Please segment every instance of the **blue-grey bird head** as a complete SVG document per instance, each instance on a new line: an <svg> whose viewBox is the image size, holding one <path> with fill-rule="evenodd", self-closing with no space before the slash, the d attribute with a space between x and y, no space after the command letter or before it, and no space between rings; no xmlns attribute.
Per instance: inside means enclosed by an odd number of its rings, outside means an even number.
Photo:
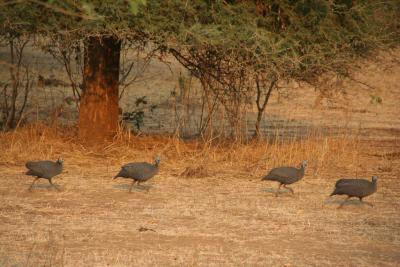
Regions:
<svg viewBox="0 0 400 267"><path fill-rule="evenodd" d="M155 165L158 167L161 161L161 159L160 155L156 155L155 160Z"/></svg>
<svg viewBox="0 0 400 267"><path fill-rule="evenodd" d="M57 163L61 165L65 162L64 161L61 157L59 159L58 157Z"/></svg>
<svg viewBox="0 0 400 267"><path fill-rule="evenodd" d="M301 162L301 166L302 168L306 168L308 164L308 162L309 161L305 160Z"/></svg>
<svg viewBox="0 0 400 267"><path fill-rule="evenodd" d="M372 176L372 182L377 182L378 178L377 176Z"/></svg>

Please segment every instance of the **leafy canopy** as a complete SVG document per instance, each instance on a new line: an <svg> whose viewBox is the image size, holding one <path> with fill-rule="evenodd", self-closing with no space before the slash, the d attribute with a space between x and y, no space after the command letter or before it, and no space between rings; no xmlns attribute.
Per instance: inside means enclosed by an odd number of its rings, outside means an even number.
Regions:
<svg viewBox="0 0 400 267"><path fill-rule="evenodd" d="M0 35L4 37L17 36L23 34L35 34L44 36L57 35L80 41L89 36L113 35L128 42L140 39L161 47L167 52L173 50L190 60L191 55L196 54L210 55L241 68L245 67L255 72L264 71L281 78L309 79L325 71L334 71L338 73L345 73L354 57L367 55L374 49L399 43L399 28L400 2L395 0L380 1L368 0L232 0L146 0L88 0L84 1L62 0L33 0L29 1L5 1L0 4Z"/></svg>

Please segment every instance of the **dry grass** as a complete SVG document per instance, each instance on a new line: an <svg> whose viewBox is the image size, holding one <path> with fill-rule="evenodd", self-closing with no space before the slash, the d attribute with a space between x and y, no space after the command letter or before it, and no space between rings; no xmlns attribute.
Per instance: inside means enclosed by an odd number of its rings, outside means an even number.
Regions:
<svg viewBox="0 0 400 267"><path fill-rule="evenodd" d="M326 166L344 166L350 170L358 167L360 140L356 137L331 138L322 136L316 133L300 140L280 140L278 136L274 141L270 142L255 141L246 145L233 142L220 140L184 142L174 137L160 136L135 136L127 132L119 132L112 142L105 142L94 145L88 145L76 138L74 128L58 127L49 127L43 124L33 124L24 128L0 135L0 148L3 152L0 156L0 164L11 165L19 165L28 160L51 159L62 157L68 162L80 162L98 167L119 165L127 161L138 160L151 160L155 154L161 154L163 159L163 165L173 173L185 177L203 177L221 174L229 174L238 177L257 177L267 169L279 165L286 164L297 165L306 158L310 163L315 175L319 174Z"/></svg>
<svg viewBox="0 0 400 267"><path fill-rule="evenodd" d="M0 206L0 265L53 266L112 266L143 265L180 266L216 265L333 266L398 266L400 259L400 226L399 203L400 189L396 182L400 163L398 157L392 156L399 152L399 142L386 142L366 143L355 138L330 139L316 135L299 141L266 143L258 142L245 145L226 142L211 143L191 141L186 143L171 137L137 137L121 132L113 142L87 148L75 138L74 130L65 128L49 128L43 125L33 125L0 135L0 192L2 199ZM378 192L367 200L376 207L360 206L355 200L341 210L336 209L341 197L327 199L336 178L343 176L370 177L373 173L380 177ZM111 179L121 164L131 161L151 160L156 153L162 154L162 168L160 174L148 183L149 192L136 189L131 194L127 193L129 181ZM31 180L23 175L25 160L54 159L59 156L65 158L65 172L54 180L63 188L60 193L47 187L46 181L40 181L32 193L26 192ZM305 179L292 186L296 195L282 194L279 198L274 197L275 184L260 181L260 177L272 167L283 164L297 164L304 159L310 160ZM186 176L199 178L189 180Z"/></svg>

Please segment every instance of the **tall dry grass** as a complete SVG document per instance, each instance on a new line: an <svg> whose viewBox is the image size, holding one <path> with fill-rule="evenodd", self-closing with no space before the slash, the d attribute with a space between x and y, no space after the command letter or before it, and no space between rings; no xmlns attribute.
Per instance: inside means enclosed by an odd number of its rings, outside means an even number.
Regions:
<svg viewBox="0 0 400 267"><path fill-rule="evenodd" d="M269 168L280 165L297 165L303 160L308 160L314 175L317 175L327 167L344 166L349 168L356 167L360 158L360 139L356 136L345 136L338 138L329 137L316 133L311 134L305 138L288 140L276 138L272 142L256 141L246 144L222 140L194 140L186 142L172 136L136 136L127 131L121 130L111 142L105 142L89 146L76 137L76 129L64 127L50 127L43 124L33 124L14 131L0 134L0 165L19 165L28 160L53 159L63 157L67 164L72 163L91 167L122 164L131 161L146 160L151 161L155 154L160 154L163 161L163 170L179 176L188 177L214 176L220 174L224 174L230 177L253 176L259 176Z"/></svg>

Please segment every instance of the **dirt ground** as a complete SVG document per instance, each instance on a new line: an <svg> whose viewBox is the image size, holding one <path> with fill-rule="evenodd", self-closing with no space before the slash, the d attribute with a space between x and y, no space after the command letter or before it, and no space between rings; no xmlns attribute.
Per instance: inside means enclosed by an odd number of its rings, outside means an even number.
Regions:
<svg viewBox="0 0 400 267"><path fill-rule="evenodd" d="M23 163L19 157L0 163L0 181L0 266L253 266L398 266L400 262L400 188L398 184L400 164L399 151L400 141L380 142L360 142L357 157L349 164L354 156L345 151L335 159L328 159L318 168L318 159L308 155L311 159L304 179L293 185L294 195L284 192L278 197L274 197L277 184L259 181L261 176L276 163L251 159L256 165L235 163L235 154L211 160L207 167L208 172L200 178L184 177L178 175L185 169L180 165L191 166L187 158L164 158L159 175L145 185L128 193L130 181L122 179L112 180L121 163L136 157L132 156L115 159L75 151L65 152L65 172L53 181L62 187L60 193L50 187L45 180L39 182L31 192L26 191L33 179L25 177ZM328 197L337 178L349 175L368 178L373 174L379 176L378 192L365 200L375 206L359 205L358 200L351 201L341 209L336 209L344 197ZM151 149L143 155L137 154L136 159L150 160ZM307 153L300 151L298 156L307 157Z"/></svg>

